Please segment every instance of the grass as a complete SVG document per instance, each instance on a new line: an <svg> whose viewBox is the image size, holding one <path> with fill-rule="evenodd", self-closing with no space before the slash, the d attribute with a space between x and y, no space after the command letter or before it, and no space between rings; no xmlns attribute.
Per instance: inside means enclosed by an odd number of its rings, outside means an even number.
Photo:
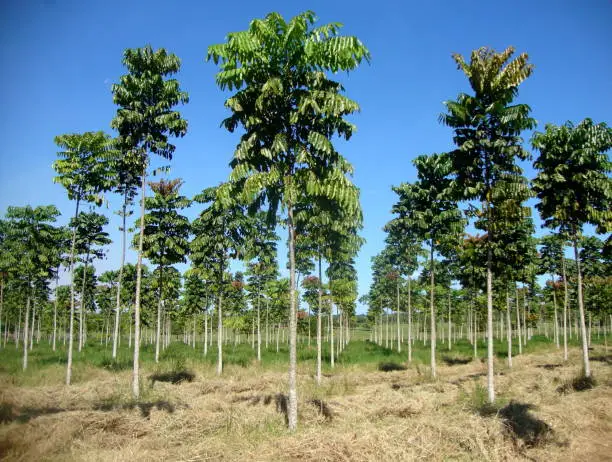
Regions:
<svg viewBox="0 0 612 462"><path fill-rule="evenodd" d="M496 370L496 404L487 405L486 362L472 360L472 345L459 341L450 353L442 342L438 346L438 379L429 379L429 346L414 344L412 364L407 362L406 344L401 354L368 341L352 341L339 356L333 369L329 365L329 351L324 349L324 377L320 387L313 378L316 350L313 345L300 344L298 372L299 430L295 435L286 430L287 350L284 344L277 355L275 343L263 351L260 365L250 344L224 345L224 373L220 378L215 375L216 349L212 347L205 358L199 344L197 350L177 342L162 352L159 364L154 362L154 347L147 345L142 348L142 390L140 400L132 400L130 388L131 354L123 344L116 361L111 359L109 350L98 344L88 344L84 352L75 354L73 386L64 387L64 351L52 352L44 343L33 349L28 371L21 371L21 352L10 347L0 352L0 460L105 460L134 461L179 460L454 460L605 460L610 450L606 437L612 430L612 375L606 349L594 343L593 356L604 359L590 363L598 383L579 393L559 393L557 389L580 376L580 350L572 345L569 362L562 362L562 352L543 337L533 337L510 370L502 359L503 341L495 344L499 349Z"/></svg>

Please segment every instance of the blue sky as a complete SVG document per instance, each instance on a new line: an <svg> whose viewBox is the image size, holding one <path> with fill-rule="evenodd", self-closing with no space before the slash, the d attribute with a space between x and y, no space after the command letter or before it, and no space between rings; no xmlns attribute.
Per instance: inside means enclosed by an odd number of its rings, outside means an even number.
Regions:
<svg viewBox="0 0 612 462"><path fill-rule="evenodd" d="M0 2L0 59L5 70L0 78L0 137L5 141L0 154L0 213L8 206L56 204L63 213L62 223L74 212L62 188L51 181L57 150L52 139L58 134L96 130L111 131L109 123L115 112L110 87L125 72L120 61L124 48L144 46L163 47L181 57L183 67L178 77L191 102L180 110L189 122L188 136L178 141L170 176L184 178L183 193L189 196L226 179L237 136L226 132L218 126L227 113L222 103L227 96L214 86L215 65L204 61L208 45L223 42L228 32L246 29L250 20L278 10L286 19L306 9L314 10L320 22L343 22L343 33L358 36L372 52L372 63L342 77L348 96L360 103L362 112L352 117L359 130L348 143L339 143L339 149L355 166L354 182L360 187L365 220L363 235L367 240L357 260L360 293L366 292L370 282L370 258L384 246L382 227L390 218L389 212L395 198L389 187L415 178L414 156L451 149L452 132L437 122L438 114L444 110L443 102L468 89L466 80L450 57L454 51L466 56L474 49L486 45L500 50L512 44L520 52L527 52L536 68L532 76L521 86L519 100L530 105L541 130L545 123L577 122L585 117L608 122L612 105L612 1L460 1L398 2L324 1L301 2L279 1L188 2L184 1L46 1ZM103 212L111 215L110 236L117 242L119 217L110 213L120 207L117 198L110 197L110 207ZM99 267L106 270L118 266L119 248L117 243ZM527 175L532 176L531 167L525 164ZM194 217L197 208L187 213Z"/></svg>

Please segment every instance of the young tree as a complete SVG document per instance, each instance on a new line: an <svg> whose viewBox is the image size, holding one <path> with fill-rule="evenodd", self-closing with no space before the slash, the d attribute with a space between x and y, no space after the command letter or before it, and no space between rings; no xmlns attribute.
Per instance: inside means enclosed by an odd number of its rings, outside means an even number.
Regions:
<svg viewBox="0 0 612 462"><path fill-rule="evenodd" d="M445 255L455 243L465 224L456 202L452 197L451 162L450 157L446 154L434 154L430 156L420 156L415 159L414 164L417 168L418 181L412 184L404 184L394 190L399 196L397 210L401 209L400 218L403 227L409 236L414 236L419 241L429 243L430 279L430 292L431 376L436 377L436 314L434 298L435 294L435 270L434 255L437 251Z"/></svg>
<svg viewBox="0 0 612 462"><path fill-rule="evenodd" d="M491 200L495 184L516 171L515 157L525 160L529 156L522 146L521 131L535 127L535 120L529 117L530 108L523 104L511 105L518 93L518 86L531 75L534 66L527 62L528 54L522 54L510 61L515 49L510 47L500 53L488 48L481 48L473 51L468 64L460 54L454 54L453 58L468 79L474 95L460 94L456 101L445 101L448 113L440 115L440 120L455 130L454 142L458 146L450 155L459 199L478 200L482 205L480 213L485 219L484 223L491 225ZM486 230L487 270L486 290L487 294L487 354L488 362L487 383L489 401L493 402L495 398L493 360L493 243L496 238L489 226Z"/></svg>
<svg viewBox="0 0 612 462"><path fill-rule="evenodd" d="M563 242L558 235L550 234L540 238L540 265L542 273L550 275L550 285L553 299L554 321L554 331L555 342L558 348L559 346L558 321L557 310L556 287L556 277L562 273L562 261L564 257L563 252ZM563 314L563 332L564 358L567 358L567 307L564 303Z"/></svg>
<svg viewBox="0 0 612 462"><path fill-rule="evenodd" d="M169 78L180 70L180 59L173 54L168 54L165 49L153 50L150 45L143 48L126 49L122 61L129 73L122 76L119 84L113 84L112 88L114 103L120 107L110 125L119 132L118 142L128 156L129 171L138 171L140 176L141 195L140 228L138 243L137 278L134 308L134 365L132 383L133 397L138 398L140 393L139 380L140 310L141 302L142 256L143 251L146 181L150 153L158 155L164 159L171 160L176 147L169 142L169 136L182 137L187 133L187 123L174 108L177 104L184 104L188 102L188 94L180 89L178 80Z"/></svg>
<svg viewBox="0 0 612 462"><path fill-rule="evenodd" d="M69 327L68 357L66 375L66 384L70 386L72 370L74 306L75 293L74 282L74 268L76 237L76 220L81 202L91 202L101 205L102 201L101 193L109 190L114 183L113 173L109 170L110 160L113 155L111 137L100 131L80 134L68 134L55 137L55 142L62 151L58 152L59 159L53 163L53 167L59 176L54 177L53 181L60 184L67 190L69 200L75 200L75 209L69 267L71 286L71 311Z"/></svg>
<svg viewBox="0 0 612 462"><path fill-rule="evenodd" d="M558 229L562 235L568 236L573 245L576 264L578 301L582 339L584 375L588 378L591 374L588 353L588 346L584 312L582 273L579 255L579 247L583 226L587 224L595 225L598 233L607 233L612 227L612 181L608 175L612 170L612 163L609 159L607 153L612 147L612 129L604 123L596 124L590 119L586 119L577 125L567 122L562 126L546 125L545 133L536 132L532 139L532 145L540 153L533 166L539 171L533 182L533 187L539 201L536 205L546 226L553 229Z"/></svg>
<svg viewBox="0 0 612 462"><path fill-rule="evenodd" d="M267 224L265 214L259 212L253 218L251 235L247 237L246 250L246 257L251 260L247 265L248 288L252 294L252 302L256 307L257 345L257 360L261 362L261 300L264 287L266 284L277 277L277 269L276 254L278 237L272 228Z"/></svg>
<svg viewBox="0 0 612 462"><path fill-rule="evenodd" d="M193 201L208 205L192 223L192 231L194 237L190 245L190 257L194 267L213 272L215 285L217 289L218 343L218 351L217 374L222 374L223 362L222 342L223 338L223 295L226 288L225 276L230 260L241 257L244 253L245 237L250 235L252 222L245 214L245 208L235 201L231 203L222 202L217 198L218 186L205 189L201 194L195 196Z"/></svg>
<svg viewBox="0 0 612 462"><path fill-rule="evenodd" d="M23 341L23 370L27 370L28 362L28 343L30 312L31 305L36 295L36 283L41 280L45 280L50 277L57 266L54 244L57 231L52 224L60 214L55 205L31 207L9 207L6 216L6 233L5 240L10 251L14 255L18 255L18 267L16 271L16 275L24 287L26 299L26 308L24 320Z"/></svg>
<svg viewBox="0 0 612 462"><path fill-rule="evenodd" d="M131 207L137 194L140 176L140 170L138 165L130 151L129 145L121 146L120 142L115 141L116 155L112 157L112 163L111 168L115 175L115 182L114 191L121 196L123 200L121 210L116 213L121 217L122 223L119 229L122 235L121 242L121 257L119 270L116 287L116 302L113 335L113 341L112 358L116 359L119 336L123 276L127 245L127 227L126 223L128 216L131 216L133 212Z"/></svg>
<svg viewBox="0 0 612 462"><path fill-rule="evenodd" d="M280 205L285 210L290 258L289 375L288 425L291 430L297 429L297 397L296 366L297 318L295 298L295 233L294 208L303 195L335 200L350 209L357 206L357 192L346 176L351 170L350 165L334 148L330 140L336 134L349 139L355 127L343 118L359 109L357 104L341 94L342 86L327 77L326 72L348 71L356 68L363 59L369 60L369 52L358 39L339 35L340 24L334 23L314 28L315 14L306 11L287 22L277 13L271 13L262 20L253 20L248 30L229 34L227 42L209 47L207 56L222 67L215 80L222 90L237 90L225 103L233 114L222 123L231 132L242 126L245 131L232 159L232 181L239 182L255 208L259 208L267 202L270 216L275 216Z"/></svg>
<svg viewBox="0 0 612 462"><path fill-rule="evenodd" d="M178 212L189 206L191 202L185 197L179 195L179 189L183 182L179 179L167 181L163 180L148 183L155 196L145 198L145 208L148 212L144 218L143 255L157 266L156 270L159 277L158 285L159 289L158 298L156 335L155 362L159 362L160 337L163 306L162 290L163 284L164 267L185 261L189 246L188 239L190 231L189 220ZM136 235L134 240L137 241L140 235Z"/></svg>
<svg viewBox="0 0 612 462"><path fill-rule="evenodd" d="M82 212L74 219L71 220L70 226L76 230L76 236L75 251L76 255L83 255L84 270L86 273L90 263L96 258L100 259L104 257L105 253L100 247L110 244L111 242L107 232L103 231L103 227L107 225L108 221L107 217L92 211L88 213ZM81 296L80 295L81 305L79 315L79 337L78 352L82 350L84 343L85 309L86 287L83 279L81 279L82 283Z"/></svg>

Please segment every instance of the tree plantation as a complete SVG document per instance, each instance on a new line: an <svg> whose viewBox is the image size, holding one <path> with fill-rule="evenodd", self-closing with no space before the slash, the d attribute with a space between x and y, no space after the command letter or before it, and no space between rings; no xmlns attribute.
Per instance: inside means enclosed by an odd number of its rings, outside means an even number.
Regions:
<svg viewBox="0 0 612 462"><path fill-rule="evenodd" d="M201 51L200 58L215 68L215 81L227 111L219 129L232 138L235 151L220 153L230 166L217 183L196 185L197 194L190 196L172 167L184 163L179 141L193 131L185 115L192 90L181 83L182 60L166 48L127 48L120 58L124 71L107 96L116 109L107 131L56 134L57 155L47 178L61 186L72 208L60 211L56 205L9 206L0 220L0 457L12 460L590 460L610 457L612 333L612 127L588 117L559 124L537 122L520 92L538 71L525 50L477 48L467 56L449 53L447 74L463 82L455 94L445 95L438 119L423 122L449 128L448 152L420 153L407 146L404 154L413 164L400 185L379 181L394 194L380 250L371 260L371 285L365 288L357 261L368 222L352 161L341 152L360 142L356 132L360 105L350 83L364 68L378 65L366 45L335 22L323 24L309 10L290 19L273 12Z"/></svg>

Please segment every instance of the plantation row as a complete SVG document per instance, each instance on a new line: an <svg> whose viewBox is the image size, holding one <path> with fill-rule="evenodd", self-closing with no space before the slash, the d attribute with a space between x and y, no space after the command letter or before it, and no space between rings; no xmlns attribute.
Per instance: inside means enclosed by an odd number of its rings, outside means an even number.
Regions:
<svg viewBox="0 0 612 462"><path fill-rule="evenodd" d="M452 56L473 91L446 102L440 121L453 129L454 151L415 158L417 181L392 188L398 194L383 251L372 260L373 284L360 302L368 307L367 316L355 316L358 297L355 258L364 240L358 234L363 225L358 188L351 182L352 166L334 147L335 135L349 140L355 128L345 117L360 109L331 74L355 69L371 55L357 38L340 35L340 24L316 26L314 12L305 12L287 22L276 12L252 22L247 30L229 34L225 43L209 46L207 58L220 67L215 79L220 90L233 92L225 102L230 114L221 125L240 134L227 183L206 188L192 199L181 195L181 179L148 182L149 176L166 171L152 166L155 155L170 161L176 150L170 139L187 135L188 125L175 106L188 103L188 95L173 76L180 70L180 59L164 50L148 47L126 50L122 59L127 71L111 89L118 112L109 125L117 132L112 136L100 131L56 136L59 151L54 181L64 186L75 212L67 227L54 226L60 213L55 206L11 207L0 224L0 332L23 347L23 369L28 368L28 352L47 334L53 350L67 341L66 384L71 384L73 351L88 351L87 337L112 347L111 360L117 360L120 339L127 340L133 358L132 393L137 400L140 393L140 346L154 344L154 362L177 335L193 347L199 338L204 355L215 337L217 374L223 371L223 344L249 342L261 362L263 345L288 343L289 363L287 422L290 429L297 428L297 343L316 344L315 379L321 384L323 343L328 344L330 366L350 341L356 327L373 342L405 352L409 363L416 337L430 345L430 373L436 376L436 345L441 337L451 350L459 339L467 339L476 351L479 332L487 339L488 400L494 402L494 336L507 341L508 366L512 366L513 338L521 352L536 330L566 349L570 333L581 341L585 377L590 377L588 346L593 332L605 338L612 327L610 269L611 241L583 235L584 225L592 225L600 236L609 232L612 221L611 163L607 154L612 146L612 129L587 119L577 124L549 125L532 136L536 177L528 181L517 162L530 159L520 133L537 127L529 106L515 103L519 85L534 72L526 54L515 55L511 47L499 53L485 47L472 52L469 62L459 55ZM92 210L110 194L121 196L122 258L115 271L96 274L96 264L111 243L107 232L108 218ZM286 229L289 278L280 278L277 261L278 224ZM138 255L136 264L126 262L129 221L140 192L138 231L130 240ZM536 197L536 208L551 234L537 239L527 199ZM58 285L61 267L70 273L70 285ZM200 212L191 223L183 213L191 205ZM247 270L231 274L229 270L232 262L241 261ZM183 275L173 265L189 261L190 267ZM466 230L475 228L483 234L467 235ZM566 247L573 247L573 259L566 256ZM143 257L155 268L146 268Z"/></svg>

